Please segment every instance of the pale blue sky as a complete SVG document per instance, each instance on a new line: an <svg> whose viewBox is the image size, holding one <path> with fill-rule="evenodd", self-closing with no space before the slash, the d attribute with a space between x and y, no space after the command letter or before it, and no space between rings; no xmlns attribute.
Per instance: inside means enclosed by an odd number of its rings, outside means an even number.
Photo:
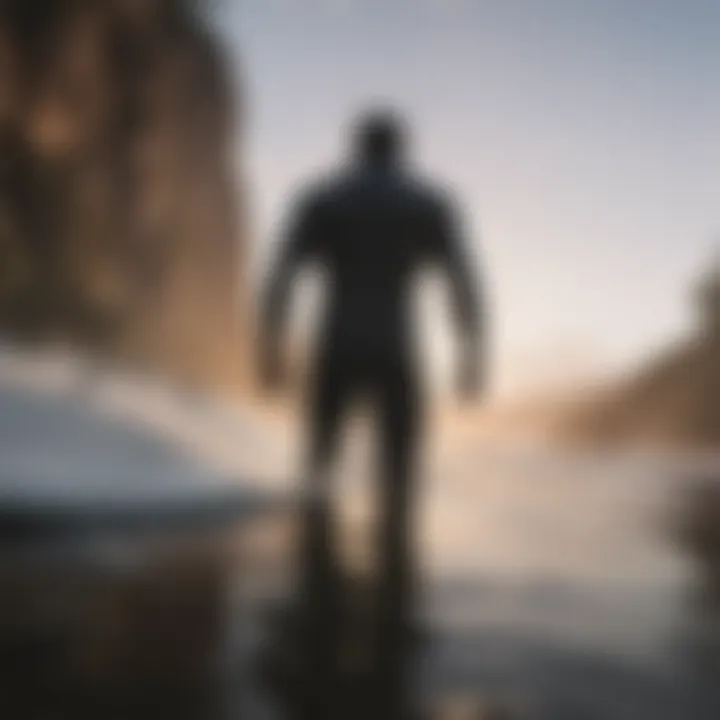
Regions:
<svg viewBox="0 0 720 720"><path fill-rule="evenodd" d="M246 146L251 149L247 163L261 236L280 215L288 193L304 175L331 163L342 150L342 126L356 110L376 98L389 100L408 113L416 126L417 150L423 165L457 188L471 218L472 240L479 243L494 300L497 350L507 364L535 355L552 358L553 349L579 349L609 363L638 357L686 328L690 319L684 294L689 281L709 255L720 229L720 3L715 0L228 0L219 18L238 55L247 103Z"/></svg>

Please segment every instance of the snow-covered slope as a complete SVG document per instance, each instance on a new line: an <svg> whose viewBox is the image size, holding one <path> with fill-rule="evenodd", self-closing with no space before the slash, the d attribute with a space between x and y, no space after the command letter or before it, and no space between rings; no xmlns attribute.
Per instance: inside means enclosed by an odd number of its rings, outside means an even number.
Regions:
<svg viewBox="0 0 720 720"><path fill-rule="evenodd" d="M0 350L0 501L34 500L139 502L156 501L243 488L256 490L278 487L287 476L282 464L291 449L282 442L286 436L248 408L226 406L207 397L192 396L150 379L100 371L78 357L59 352L38 354L6 347Z"/></svg>

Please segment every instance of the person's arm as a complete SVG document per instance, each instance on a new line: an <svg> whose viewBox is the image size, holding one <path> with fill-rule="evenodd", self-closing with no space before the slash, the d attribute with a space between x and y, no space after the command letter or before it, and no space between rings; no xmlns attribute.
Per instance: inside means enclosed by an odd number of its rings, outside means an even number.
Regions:
<svg viewBox="0 0 720 720"><path fill-rule="evenodd" d="M477 259L470 250L457 209L447 202L443 202L437 209L435 246L436 258L447 274L450 283L452 306L459 333L460 351L458 374L459 391L466 396L475 396L484 391L486 359L486 320L483 293L479 276Z"/></svg>
<svg viewBox="0 0 720 720"><path fill-rule="evenodd" d="M278 256L270 270L268 283L262 300L259 368L265 385L275 386L283 379L281 347L287 316L291 288L301 265L313 255L319 240L318 214L317 203L306 199L299 204L291 215L289 225L281 241Z"/></svg>

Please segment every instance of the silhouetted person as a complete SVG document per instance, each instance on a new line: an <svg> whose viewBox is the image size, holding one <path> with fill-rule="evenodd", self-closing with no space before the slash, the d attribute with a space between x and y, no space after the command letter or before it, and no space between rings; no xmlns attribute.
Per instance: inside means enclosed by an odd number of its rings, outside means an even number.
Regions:
<svg viewBox="0 0 720 720"><path fill-rule="evenodd" d="M467 256L452 197L413 174L406 163L407 138L401 121L391 113L372 113L360 123L354 141L354 157L349 167L306 191L295 209L277 264L272 271L265 308L261 366L268 386L280 381L283 374L280 346L290 286L300 267L313 262L325 270L329 293L315 366L308 410L309 448L307 479L312 498L309 555L310 573L326 592L312 601L324 605L316 629L318 661L326 670L333 662L328 644L332 637L332 562L328 555L330 525L328 498L329 467L335 453L338 436L351 404L360 399L370 408L378 432L380 481L378 622L375 673L386 717L393 717L402 692L401 665L412 586L412 526L414 518L414 462L422 425L422 398L410 312L412 291L419 271L428 264L444 268L451 283L461 342L457 383L462 393L470 398L479 392L482 378L481 319L471 257Z"/></svg>

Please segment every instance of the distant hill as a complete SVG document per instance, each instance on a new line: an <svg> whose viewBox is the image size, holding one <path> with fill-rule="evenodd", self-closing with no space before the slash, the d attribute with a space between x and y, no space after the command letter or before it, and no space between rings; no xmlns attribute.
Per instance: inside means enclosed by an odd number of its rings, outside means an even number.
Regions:
<svg viewBox="0 0 720 720"><path fill-rule="evenodd" d="M572 439L608 443L631 443L635 442L667 445L720 446L720 338L706 338L701 341L680 344L642 368L618 386L584 402L564 415L555 428L563 435Z"/></svg>
<svg viewBox="0 0 720 720"><path fill-rule="evenodd" d="M618 386L586 402L584 406L569 413L561 422L561 432L575 438L606 442L645 442L654 444L720 447L720 262L714 261L691 294L698 312L699 328L695 339L678 344L641 368Z"/></svg>

